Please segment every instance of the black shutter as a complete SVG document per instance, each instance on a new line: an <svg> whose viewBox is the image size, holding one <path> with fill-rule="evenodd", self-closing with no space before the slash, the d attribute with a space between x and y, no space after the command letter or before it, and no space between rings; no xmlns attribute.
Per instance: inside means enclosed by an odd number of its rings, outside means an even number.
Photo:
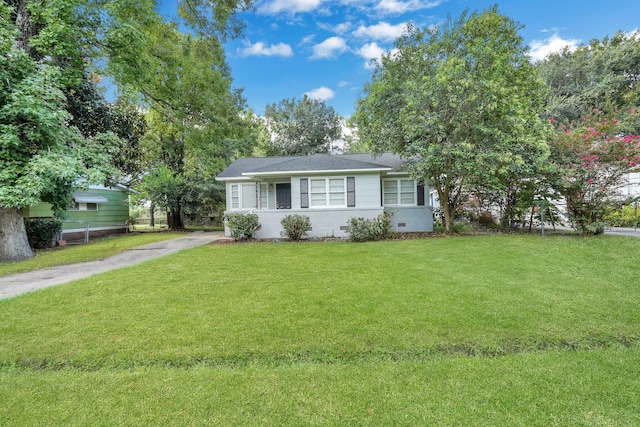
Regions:
<svg viewBox="0 0 640 427"><path fill-rule="evenodd" d="M307 208L309 207L308 186L308 180L307 178L303 178L301 179L300 180L300 200L301 208Z"/></svg>
<svg viewBox="0 0 640 427"><path fill-rule="evenodd" d="M425 204L425 188L423 184L418 184L416 189L417 193L417 205L420 206L424 206Z"/></svg>
<svg viewBox="0 0 640 427"><path fill-rule="evenodd" d="M347 177L347 207L355 207L356 205L355 192L355 177Z"/></svg>

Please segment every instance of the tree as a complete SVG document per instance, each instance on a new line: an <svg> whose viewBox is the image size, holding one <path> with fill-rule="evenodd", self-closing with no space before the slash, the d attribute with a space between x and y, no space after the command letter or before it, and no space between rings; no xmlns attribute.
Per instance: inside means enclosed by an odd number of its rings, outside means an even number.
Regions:
<svg viewBox="0 0 640 427"><path fill-rule="evenodd" d="M266 106L265 113L266 124L272 136L265 149L266 154L272 156L306 155L318 153L330 153L332 148L332 142L341 137L341 118L332 107L326 105L324 101L311 99L306 94L302 100L290 99L281 100L278 104L270 104Z"/></svg>
<svg viewBox="0 0 640 427"><path fill-rule="evenodd" d="M123 78L137 91L143 95L148 104L148 121L149 131L145 139L145 146L149 156L150 172L145 178L142 188L153 203L166 209L168 226L172 229L183 228L182 218L185 213L195 215L204 200L219 200L222 187L214 178L230 160L240 155L250 155L254 145L252 137L253 126L248 115L243 114L244 102L240 92L232 89L232 82L221 45L218 40L200 36L186 35L178 31L174 23L165 23L147 35L148 43L139 54L148 68L144 73L137 73L134 80L129 73Z"/></svg>
<svg viewBox="0 0 640 427"><path fill-rule="evenodd" d="M466 12L454 23L450 19L444 27L420 30L412 26L395 43L396 50L384 56L375 70L371 81L365 88L365 97L359 100L355 117L360 136L375 152L392 151L406 159L408 168L417 180L427 181L437 192L444 211L445 229L450 230L453 214L465 195L465 188L490 188L507 191L506 185L514 180L530 175L549 153L545 138L545 125L538 116L541 85L526 54L527 50L518 34L520 26L498 12L495 7L480 14Z"/></svg>
<svg viewBox="0 0 640 427"><path fill-rule="evenodd" d="M0 238L0 258L15 259L31 256L20 214L20 208L41 201L48 201L57 209L64 209L69 201L71 189L79 183L101 183L118 173L111 167L112 160L131 173L135 165L117 155L125 152L117 135L139 135L139 118L126 109L113 110L111 131L81 132L73 124L74 119L99 129L105 116L100 113L92 123L91 113L82 118L69 114L73 108L86 106L97 99L91 95L92 88L85 85L88 75L107 73L122 89L123 99L140 100L127 84L155 72L147 56L140 54L149 43L149 37L162 22L153 0L128 1L114 0L60 0L53 2L38 0L0 0L0 110L1 141L0 146L0 208L3 222L12 226L3 228ZM251 4L250 0L217 2L212 0L180 0L178 4L180 17L195 33L208 40L218 55L222 52L218 38L237 34L241 27L235 13ZM147 93L147 100L154 97L154 93Z"/></svg>
<svg viewBox="0 0 640 427"><path fill-rule="evenodd" d="M538 62L536 66L549 89L546 94L546 116L552 118L558 123L573 127L596 108L606 113L614 115L621 111L637 107L640 95L638 83L640 78L640 41L637 33L632 35L619 32L610 38L606 37L602 40L593 39L588 45L583 45L572 51L567 47L563 51L549 55L545 60ZM640 129L633 129L637 133Z"/></svg>
<svg viewBox="0 0 640 427"><path fill-rule="evenodd" d="M71 117L66 109L66 98L63 92L64 83L70 81L72 75L56 64L62 62L64 58L55 56L48 60L39 49L42 38L38 38L48 27L44 24L35 24L30 21L28 4L20 3L17 11L1 1L0 6L0 77L0 214L3 227L0 236L0 260L19 260L33 255L27 240L21 213L21 207L34 205L42 201L50 203L55 210L63 210L69 204L72 190L81 178L86 183L103 181L115 172L111 166L108 152L113 152L119 143L118 138L111 132L96 134L86 138L75 126L69 126ZM36 45L29 44L33 39ZM11 21L4 17L13 17ZM64 43L60 49L64 52Z"/></svg>
<svg viewBox="0 0 640 427"><path fill-rule="evenodd" d="M561 124L555 138L550 144L551 150L551 159L555 167L552 174L552 186L565 198L570 219L574 225L583 235L598 234L604 230L604 218L613 211L620 202L621 196L619 189L625 182L625 178L628 173L640 170L640 136L622 133L624 126L618 119L602 119L602 113L597 112L582 120L582 126L573 129ZM630 117L635 115L635 111L631 110L627 113Z"/></svg>

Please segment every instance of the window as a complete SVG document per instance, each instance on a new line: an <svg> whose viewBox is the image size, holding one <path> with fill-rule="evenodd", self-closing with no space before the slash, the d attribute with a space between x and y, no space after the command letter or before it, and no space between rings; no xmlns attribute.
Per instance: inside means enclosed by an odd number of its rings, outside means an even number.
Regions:
<svg viewBox="0 0 640 427"><path fill-rule="evenodd" d="M231 204L231 210L252 209L256 208L256 184L230 184Z"/></svg>
<svg viewBox="0 0 640 427"><path fill-rule="evenodd" d="M260 209L268 209L268 184L266 183L260 183Z"/></svg>
<svg viewBox="0 0 640 427"><path fill-rule="evenodd" d="M309 189L310 207L346 207L345 184L345 178L311 178L309 184Z"/></svg>
<svg viewBox="0 0 640 427"><path fill-rule="evenodd" d="M239 195L240 189L240 185L234 184L235 185L231 185L231 209L240 209L240 200Z"/></svg>
<svg viewBox="0 0 640 427"><path fill-rule="evenodd" d="M416 205L416 187L414 181L410 179L388 179L383 181L383 203L385 206L394 205L398 206L407 205Z"/></svg>
<svg viewBox="0 0 640 427"><path fill-rule="evenodd" d="M68 210L73 211L98 211L98 203L93 203L75 202L73 205L68 208Z"/></svg>

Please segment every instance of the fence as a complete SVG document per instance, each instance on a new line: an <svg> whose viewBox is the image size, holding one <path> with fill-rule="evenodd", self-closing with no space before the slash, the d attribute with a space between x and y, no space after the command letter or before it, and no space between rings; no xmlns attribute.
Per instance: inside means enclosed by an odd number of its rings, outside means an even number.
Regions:
<svg viewBox="0 0 640 427"><path fill-rule="evenodd" d="M129 221L122 223L118 223L102 221L63 220L65 224L74 224L69 226L77 225L77 227L64 229L58 235L57 240L82 240L86 243L88 243L91 237L101 236L118 233L122 229L126 234L129 230Z"/></svg>

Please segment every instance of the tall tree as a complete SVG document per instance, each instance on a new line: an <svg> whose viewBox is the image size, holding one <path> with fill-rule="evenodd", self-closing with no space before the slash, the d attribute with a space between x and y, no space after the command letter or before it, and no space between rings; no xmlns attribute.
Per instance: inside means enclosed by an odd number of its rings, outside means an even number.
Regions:
<svg viewBox="0 0 640 427"><path fill-rule="evenodd" d="M122 143L116 135L138 138L141 121L131 110L118 109L113 111L111 131L81 132L73 124L89 124L97 129L104 125L100 120L91 120L91 113L81 118L71 112L88 111L83 96L90 94L85 83L90 72L104 73L112 77L117 85L136 90L136 85L126 85L138 79L143 80L154 71L147 55L140 55L149 44L149 37L162 22L153 0L128 1L124 0L0 0L0 55L2 63L0 89L0 125L2 129L0 149L0 211L3 225L0 237L0 258L15 259L31 256L20 214L21 207L44 201L50 202L56 209L63 209L68 203L72 187L80 182L96 184L117 173L110 167L113 160L133 177L137 165L120 156L126 150L111 148ZM221 52L219 39L238 34L240 27L236 12L251 5L251 0L233 0L222 2L211 0L179 0L179 18L196 33L217 46L215 52ZM124 90L127 99L140 100L135 91ZM148 92L144 98L149 104L155 95Z"/></svg>
<svg viewBox="0 0 640 427"><path fill-rule="evenodd" d="M331 153L332 143L341 137L342 129L341 125L342 119L334 110L323 101L311 99L306 94L302 100L290 99L285 99L276 104L266 105L265 114L266 123L272 136L265 148L266 155L274 156L305 155L319 153Z"/></svg>
<svg viewBox="0 0 640 427"><path fill-rule="evenodd" d="M168 226L173 229L183 228L182 216L186 208L193 212L204 198L216 198L215 193L222 190L214 178L233 157L251 153L254 144L249 136L251 128L244 116L244 100L239 91L233 90L232 81L219 40L201 36L186 35L178 31L175 24L167 23L155 27L155 32L148 34L148 41L144 50L139 53L149 68L146 72L130 82L147 99L149 112L149 132L146 139L146 148L151 157L152 169L144 181L143 189L155 204L166 209Z"/></svg>
<svg viewBox="0 0 640 427"><path fill-rule="evenodd" d="M46 14L35 5L25 1L13 2L13 7L2 1L0 7L0 219L3 228L0 234L0 260L19 260L33 255L26 238L21 212L21 208L36 204L41 201L48 202L57 210L62 210L68 205L73 187L81 180L86 183L101 182L114 173L108 152L115 152L120 140L111 132L102 132L86 137L74 126L70 125L72 118L67 109L67 102L63 89L73 82L79 82L81 73L68 69L79 56L74 46L79 40L64 38L69 36L65 30L76 22L77 16L69 16L65 13L68 3L55 4Z"/></svg>
<svg viewBox="0 0 640 427"><path fill-rule="evenodd" d="M427 181L437 192L444 211L445 229L450 230L454 211L461 203L465 189L472 186L497 188L506 192L505 185L515 176L521 177L532 173L548 154L545 138L545 125L538 116L541 85L527 56L527 49L518 33L520 26L494 8L482 12L465 13L455 22L450 19L442 28L429 28L422 30L409 26L406 33L395 42L396 51L385 55L373 74L372 81L365 86L365 97L358 101L355 117L360 138L377 152L392 151L402 156L416 179Z"/></svg>
<svg viewBox="0 0 640 427"><path fill-rule="evenodd" d="M639 33L631 35L620 32L610 38L606 37L602 40L593 39L590 44L581 46L573 51L566 47L562 52L550 54L545 60L538 62L536 66L549 89L546 95L546 115L560 124L575 126L586 116L590 116L592 112L596 108L605 113L614 115L632 108L637 108L640 100L640 44Z"/></svg>

